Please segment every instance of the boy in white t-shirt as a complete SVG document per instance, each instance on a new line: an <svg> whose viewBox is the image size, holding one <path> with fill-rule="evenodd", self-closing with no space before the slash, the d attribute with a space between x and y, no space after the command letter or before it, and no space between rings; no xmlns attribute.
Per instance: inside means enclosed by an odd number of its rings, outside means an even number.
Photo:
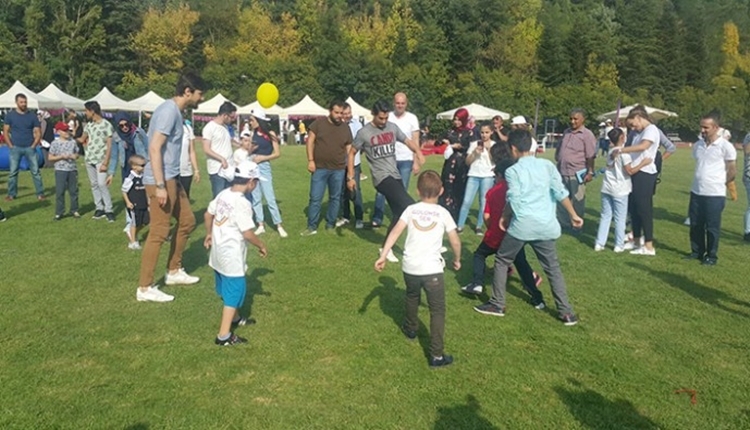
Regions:
<svg viewBox="0 0 750 430"><path fill-rule="evenodd" d="M449 212L438 204L438 199L443 190L441 177L436 171L428 170L419 175L417 186L420 202L407 207L389 235L375 265L375 270L380 271L385 267L387 256L403 231L407 228L407 235L402 263L402 267L406 288L406 318L401 330L410 341L416 339L418 326L418 309L422 288L425 288L430 314L430 334L431 340L429 365L434 368L450 365L454 357L444 354L443 345L445 318L445 293L443 271L445 264L440 252L443 240L443 233L447 232L454 255L453 267L456 271L460 269L461 244L456 229L456 225Z"/></svg>
<svg viewBox="0 0 750 430"><path fill-rule="evenodd" d="M619 253L625 251L625 234L629 195L633 189L630 176L638 172L643 167L652 163L651 158L643 158L638 165L632 167L632 157L628 154L617 155L618 151L624 146L626 139L625 133L619 128L613 128L608 135L608 141L614 143L614 147L609 150L607 158L607 166L605 170L601 191L602 207L599 226L594 248L596 252L604 250L613 216L615 224L615 237L614 252Z"/></svg>
<svg viewBox="0 0 750 430"><path fill-rule="evenodd" d="M252 192L261 179L257 164L246 160L236 166L231 181L231 187L221 191L209 205L204 217L207 230L204 246L210 249L209 266L215 270L216 290L224 304L218 336L215 340L215 345L228 346L247 342L247 340L232 333L231 327L252 324L252 319L240 316L238 310L244 302L246 291L245 273L247 268L246 263L247 242L257 247L262 258L267 255L266 245L252 232L255 227L251 203L245 198L245 194Z"/></svg>

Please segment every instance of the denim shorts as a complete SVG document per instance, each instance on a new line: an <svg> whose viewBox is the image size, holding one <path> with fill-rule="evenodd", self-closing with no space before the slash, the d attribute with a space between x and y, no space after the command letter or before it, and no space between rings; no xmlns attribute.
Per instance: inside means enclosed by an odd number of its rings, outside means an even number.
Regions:
<svg viewBox="0 0 750 430"><path fill-rule="evenodd" d="M222 299L225 307L239 308L243 305L246 293L246 280L244 276L240 277L234 277L226 276L214 270L215 274L216 292Z"/></svg>

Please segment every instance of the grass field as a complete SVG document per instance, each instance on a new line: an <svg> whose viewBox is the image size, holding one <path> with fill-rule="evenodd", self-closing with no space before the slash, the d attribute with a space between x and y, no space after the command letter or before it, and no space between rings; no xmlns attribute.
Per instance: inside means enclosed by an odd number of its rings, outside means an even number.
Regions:
<svg viewBox="0 0 750 430"><path fill-rule="evenodd" d="M571 299L581 323L568 329L556 320L553 312L537 311L527 304L517 277L511 277L506 318L485 317L471 310L477 301L458 295L458 287L469 280L471 255L481 238L467 232L462 235L464 270L446 272L447 304L446 351L456 357L455 365L432 371L426 364L428 312L422 305L419 343L408 343L398 329L403 317L403 281L398 263L377 274L372 268L384 231L343 228L302 239L309 186L303 147L282 147L282 157L274 163L276 191L290 238L280 239L274 230L261 236L270 250L267 260L249 255L249 296L245 307L259 323L237 330L251 342L231 349L214 346L221 305L213 290L213 277L202 242L205 228L199 223L184 255L187 272L203 277L197 286L163 288L177 297L173 303L139 303L134 299L141 254L126 249L121 199L117 197L118 222L91 221L93 207L83 168L80 177L83 219L53 222L54 198L37 203L28 172L21 172L19 199L1 205L10 218L0 227L0 429L160 429L164 428L323 429L731 429L750 428L750 306L748 244L742 243L742 215L746 202L741 184L739 201L726 203L719 264L713 268L680 259L689 248L688 229L683 225L693 167L689 150L681 148L666 164L656 198L656 258L622 255L591 250L598 221L600 179L589 188L585 232L580 238L564 236L557 243ZM195 186L193 208L200 223L209 199L208 178ZM368 221L375 192L369 180L362 182ZM54 196L53 170L43 171L47 194ZM439 170L443 158L430 156L427 167ZM7 172L0 173L0 196L6 195ZM683 388L697 391L695 405L688 394L674 392ZM163 276L166 246L156 276ZM547 281L540 288L550 297Z"/></svg>

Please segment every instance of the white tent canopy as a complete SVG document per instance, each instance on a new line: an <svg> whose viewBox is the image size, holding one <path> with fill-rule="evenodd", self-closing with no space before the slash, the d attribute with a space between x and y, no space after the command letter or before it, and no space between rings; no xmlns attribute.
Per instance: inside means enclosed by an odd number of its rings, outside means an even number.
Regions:
<svg viewBox="0 0 750 430"><path fill-rule="evenodd" d="M195 114L210 114L217 115L220 107L222 104L228 101L231 103L231 101L226 98L220 93L215 96L209 100L202 103L192 112Z"/></svg>
<svg viewBox="0 0 750 430"><path fill-rule="evenodd" d="M149 92L140 97L130 101L131 110L142 112L145 111L149 112L153 112L159 105L166 100L157 94L150 90Z"/></svg>
<svg viewBox="0 0 750 430"><path fill-rule="evenodd" d="M457 108L439 113L436 117L438 119L445 119L449 120L452 119L456 111L461 108L467 109L470 115L474 117L477 120L487 120L491 119L495 116L500 115L505 120L510 119L510 114L508 113L486 107L478 104L472 103L472 104L461 106Z"/></svg>
<svg viewBox="0 0 750 430"><path fill-rule="evenodd" d="M283 108L277 104L275 104L269 108L263 108L257 100L249 104L238 108L237 113L241 115L251 115L253 111L259 109L263 109L267 115L274 115L282 117L284 112Z"/></svg>
<svg viewBox="0 0 750 430"><path fill-rule="evenodd" d="M79 110L79 111L84 109L84 101L78 98L68 94L59 89L55 84L51 83L46 87L43 91L39 92L39 95L55 100L57 100L61 102L65 108L70 109Z"/></svg>
<svg viewBox="0 0 750 430"><path fill-rule="evenodd" d="M352 97L347 97L346 101L351 107L353 117L361 117L368 121L372 120L373 117L371 113L371 110L364 107L357 103Z"/></svg>
<svg viewBox="0 0 750 430"><path fill-rule="evenodd" d="M121 110L128 111L132 111L134 110L130 104L126 101L112 94L108 88L104 87L97 95L90 99L98 102L100 106L102 111L116 111Z"/></svg>
<svg viewBox="0 0 750 430"><path fill-rule="evenodd" d="M290 116L328 116L328 110L319 105L310 98L309 95L306 95L301 101L294 105L284 109L284 113Z"/></svg>
<svg viewBox="0 0 750 430"><path fill-rule="evenodd" d="M26 87L19 81L15 81L15 83L4 93L0 95L0 108L8 109L16 107L15 95L22 93L27 97L27 105L29 109L60 109L64 107L61 101L42 96L35 93Z"/></svg>
<svg viewBox="0 0 750 430"><path fill-rule="evenodd" d="M657 121L665 118L672 117L676 117L679 115L677 113L647 106L644 105L648 114L652 119ZM626 119L629 113L636 105L631 105L629 106L621 107L619 113L619 119ZM602 120L610 119L615 120L618 116L617 110L605 113L597 117L597 119Z"/></svg>

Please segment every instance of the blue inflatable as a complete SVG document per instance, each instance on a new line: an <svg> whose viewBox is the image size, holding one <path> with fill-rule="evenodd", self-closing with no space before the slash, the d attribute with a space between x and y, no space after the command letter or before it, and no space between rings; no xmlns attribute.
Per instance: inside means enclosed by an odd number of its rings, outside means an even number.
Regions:
<svg viewBox="0 0 750 430"><path fill-rule="evenodd" d="M8 146L2 145L0 148L0 171L10 171L10 150ZM41 146L37 146L36 151L37 164L41 168L44 164L44 156L42 151ZM19 170L29 170L29 166L28 161L26 157L22 157L20 161Z"/></svg>

